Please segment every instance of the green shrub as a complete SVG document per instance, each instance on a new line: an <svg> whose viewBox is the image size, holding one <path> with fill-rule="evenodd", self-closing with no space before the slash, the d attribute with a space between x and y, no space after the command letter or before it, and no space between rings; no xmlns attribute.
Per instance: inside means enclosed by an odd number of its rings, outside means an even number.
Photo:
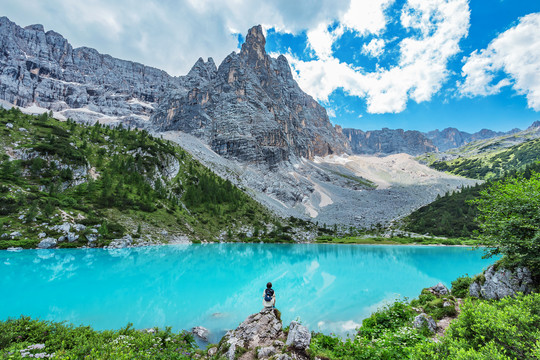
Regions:
<svg viewBox="0 0 540 360"><path fill-rule="evenodd" d="M387 305L382 309L375 312L368 318L363 320L362 325L358 333L361 336L370 339L375 339L380 337L384 333L389 330L394 330L410 323L416 314L410 305L401 301L397 301L392 304Z"/></svg>
<svg viewBox="0 0 540 360"><path fill-rule="evenodd" d="M417 347L413 352L417 358L428 359L536 359L539 352L540 336L540 294L535 293L530 295L519 295L515 298L508 297L498 301L482 301L466 299L459 317L451 324L441 342L437 344L423 344Z"/></svg>
<svg viewBox="0 0 540 360"><path fill-rule="evenodd" d="M452 280L451 287L451 292L455 297L462 298L469 296L469 288L473 281L473 279L467 275L460 277L453 281Z"/></svg>
<svg viewBox="0 0 540 360"><path fill-rule="evenodd" d="M64 359L191 359L196 347L192 334L185 332L173 333L170 328L159 330L154 334L135 330L129 325L119 330L99 332L84 326L76 327L62 323L34 320L28 317L0 321L0 358L20 358L19 351L35 344L43 344L44 348L39 350L40 353L55 354L55 358ZM28 350L32 354L38 351Z"/></svg>

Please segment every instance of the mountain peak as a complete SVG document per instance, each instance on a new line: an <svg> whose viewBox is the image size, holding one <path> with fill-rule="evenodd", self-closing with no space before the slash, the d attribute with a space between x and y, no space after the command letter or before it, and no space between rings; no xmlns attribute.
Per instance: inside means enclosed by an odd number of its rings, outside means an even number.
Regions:
<svg viewBox="0 0 540 360"><path fill-rule="evenodd" d="M261 25L257 25L252 27L248 32L244 44L242 44L241 53L240 51L241 56L246 56L249 60L253 59L258 60L263 60L266 55L265 47L266 41Z"/></svg>
<svg viewBox="0 0 540 360"><path fill-rule="evenodd" d="M538 121L533 122L529 127L528 129L540 128L540 121L536 120Z"/></svg>
<svg viewBox="0 0 540 360"><path fill-rule="evenodd" d="M193 66L187 75L188 78L197 78L197 77L209 80L214 77L216 72L217 72L217 68L212 58L210 56L206 63L201 56Z"/></svg>

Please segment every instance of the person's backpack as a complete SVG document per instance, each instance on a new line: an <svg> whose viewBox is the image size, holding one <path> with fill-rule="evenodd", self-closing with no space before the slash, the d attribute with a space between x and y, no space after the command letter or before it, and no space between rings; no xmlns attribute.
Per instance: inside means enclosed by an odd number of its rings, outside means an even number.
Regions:
<svg viewBox="0 0 540 360"><path fill-rule="evenodd" d="M269 288L265 289L265 295L264 300L268 302L271 301L274 294L274 290L272 289L267 289Z"/></svg>

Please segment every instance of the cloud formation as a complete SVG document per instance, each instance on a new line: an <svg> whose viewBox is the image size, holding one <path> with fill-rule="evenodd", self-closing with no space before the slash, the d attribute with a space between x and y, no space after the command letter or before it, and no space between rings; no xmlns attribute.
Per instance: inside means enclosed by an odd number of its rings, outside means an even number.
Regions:
<svg viewBox="0 0 540 360"><path fill-rule="evenodd" d="M319 59L308 61L304 61L289 55L289 60L296 71L296 77L302 88L319 100L327 101L330 94L340 87L350 95L366 99L368 113L396 113L404 110L408 101L413 100L417 102L429 101L447 79L449 72L447 68L448 60L460 51L459 41L468 34L470 13L467 0L408 0L401 10L399 22L409 36L402 39L399 43L399 57L396 64L385 68L378 67L375 71L370 72L341 61L331 54L332 45L348 29L353 30L359 38L367 35L382 36L386 25L390 20L385 18L385 10L393 2L385 0L355 3L354 11L359 14L369 13L371 19L377 19L368 26L345 21L353 6L338 20L341 25L334 31L328 30L330 24L319 24L316 30L317 36L308 36L308 40ZM364 46L361 50L374 56L382 55L383 37L377 37ZM360 9L361 3L369 9Z"/></svg>
<svg viewBox="0 0 540 360"><path fill-rule="evenodd" d="M470 97L491 95L499 93L504 86L511 86L519 94L526 96L529 107L540 112L540 13L535 13L522 17L517 25L502 33L489 44L486 49L479 51L475 50L469 57L465 58L462 73L464 81L458 84L461 95Z"/></svg>

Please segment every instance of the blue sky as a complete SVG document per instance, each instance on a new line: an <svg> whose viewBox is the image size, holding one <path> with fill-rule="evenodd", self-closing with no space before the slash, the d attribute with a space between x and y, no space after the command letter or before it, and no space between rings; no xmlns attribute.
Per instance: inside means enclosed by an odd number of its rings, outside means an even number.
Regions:
<svg viewBox="0 0 540 360"><path fill-rule="evenodd" d="M120 0L112 2L107 0L70 1L66 0L4 0L0 15L5 15L22 26L39 23L62 34L75 46L88 46L120 58L136 61L163 69L174 75L184 75L199 57L213 57L218 65L228 53L237 50L248 28L261 23L267 34L267 51L273 55L285 54L301 87L325 106L334 124L368 130L386 127L426 131L454 127L471 132L486 128L505 131L516 127L523 129L540 118L540 0L316 0L295 2L289 0L261 1L239 0Z"/></svg>

